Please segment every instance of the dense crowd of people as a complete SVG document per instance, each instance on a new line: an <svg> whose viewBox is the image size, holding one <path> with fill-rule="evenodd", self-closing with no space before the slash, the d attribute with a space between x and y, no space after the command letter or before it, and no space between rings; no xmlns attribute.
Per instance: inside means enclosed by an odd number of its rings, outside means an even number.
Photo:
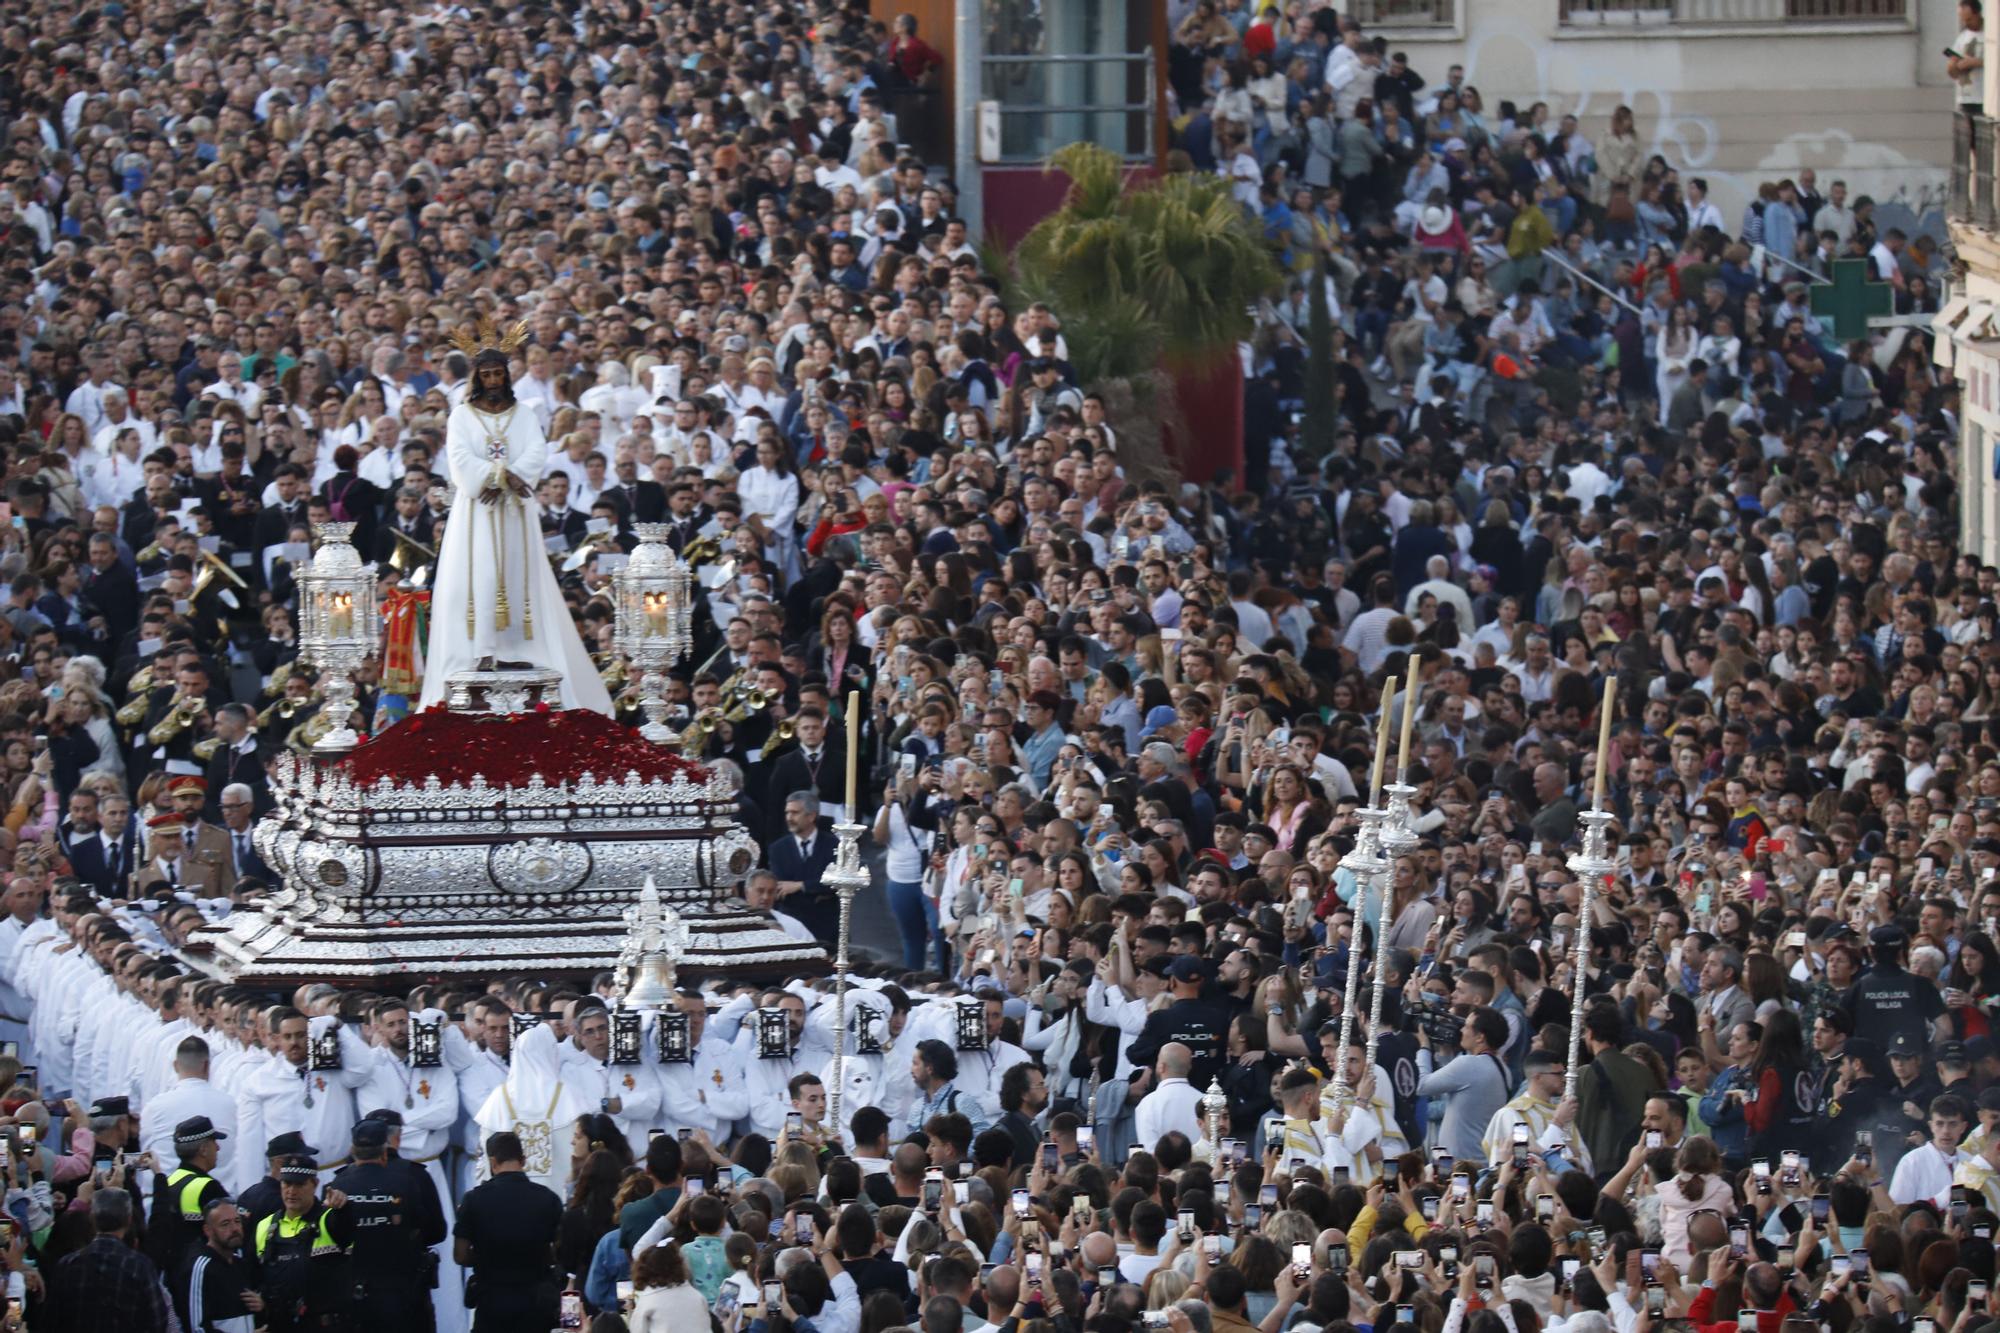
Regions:
<svg viewBox="0 0 2000 1333"><path fill-rule="evenodd" d="M1840 341L1807 299L1834 257L1867 257L1905 315L1936 308L1941 257L1810 171L1765 185L1734 226L1618 112L1596 140L1544 105L1488 107L1456 67L1437 79L1317 0L1173 4L1174 169L1220 172L1290 274L1248 349L1244 471L1179 479L1122 448L1121 422L1071 365L1061 311L1009 298L968 237L952 182L922 157L940 59L908 16L878 23L857 4L353 9L315 4L38 6L0 2L0 440L7 446L0 624L0 1240L9 1330L719 1328L724 1333L1344 1333L1409 1326L1424 1333L1938 1333L1990 1325L2000 1196L2000 666L1995 569L1957 549L1956 390L1909 325ZM209 973L199 934L276 887L253 837L277 755L323 736L318 680L298 660L296 572L335 521L402 595L434 564L452 498L440 450L472 367L445 336L479 318L528 324L512 390L551 442L535 510L574 617L630 720L637 687L611 652L607 576L651 522L701 573L696 648L670 686L686 750L729 778L767 853L740 896L797 939L833 937L832 818L865 822L902 955L871 962L839 1012L825 980L689 983L670 1011L631 1015L610 976L267 993ZM1373 754L1411 713L1414 850L1365 883L1347 868ZM1586 916L1573 856L1608 682L1615 873ZM360 672L362 718L379 734L417 698L420 636ZM845 810L848 695L861 695L864 800ZM1965 4L1949 72L1977 83L1980 14ZM1315 283L1332 311L1331 351L1313 341Z"/></svg>

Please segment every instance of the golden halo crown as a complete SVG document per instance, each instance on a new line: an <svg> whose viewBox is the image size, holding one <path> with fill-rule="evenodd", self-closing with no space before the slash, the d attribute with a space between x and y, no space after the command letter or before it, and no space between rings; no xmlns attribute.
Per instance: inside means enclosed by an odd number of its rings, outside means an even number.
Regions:
<svg viewBox="0 0 2000 1333"><path fill-rule="evenodd" d="M528 321L524 319L507 329L496 325L490 316L481 315L476 324L462 326L448 336L452 345L469 357L476 358L480 353L491 350L510 357L528 340Z"/></svg>

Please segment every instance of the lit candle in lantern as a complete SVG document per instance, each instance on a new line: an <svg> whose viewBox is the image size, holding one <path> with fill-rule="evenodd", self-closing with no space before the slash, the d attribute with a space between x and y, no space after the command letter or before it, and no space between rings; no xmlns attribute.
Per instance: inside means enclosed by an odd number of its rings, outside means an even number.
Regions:
<svg viewBox="0 0 2000 1333"><path fill-rule="evenodd" d="M1593 809L1602 810L1608 777L1609 747L1615 701L1615 678L1608 676L1605 680L1600 722L1600 732L1596 756Z"/></svg>
<svg viewBox="0 0 2000 1333"><path fill-rule="evenodd" d="M1388 744L1389 721L1396 692L1396 682L1392 678L1386 682L1380 706L1380 721L1377 732L1377 742L1368 801L1371 808L1378 805L1380 791L1384 777Z"/></svg>
<svg viewBox="0 0 2000 1333"><path fill-rule="evenodd" d="M667 633L667 600L665 594L645 594L644 601L649 630L652 635L663 636Z"/></svg>
<svg viewBox="0 0 2000 1333"><path fill-rule="evenodd" d="M1416 693L1421 659L1413 647L1409 657L1409 669L1408 682L1404 692L1402 725L1398 765L1399 776L1407 770L1416 708Z"/></svg>
<svg viewBox="0 0 2000 1333"><path fill-rule="evenodd" d="M352 598L350 594L332 594L329 600L330 606L330 632L333 637L350 637L352 632Z"/></svg>

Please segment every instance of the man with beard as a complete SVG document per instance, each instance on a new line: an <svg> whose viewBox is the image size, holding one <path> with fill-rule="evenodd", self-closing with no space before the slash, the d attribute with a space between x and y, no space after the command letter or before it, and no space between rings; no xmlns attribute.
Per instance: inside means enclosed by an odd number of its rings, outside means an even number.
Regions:
<svg viewBox="0 0 2000 1333"><path fill-rule="evenodd" d="M446 428L446 459L456 493L439 550L423 702L424 708L445 699L449 677L469 670L534 669L559 673L563 706L612 713L609 697L572 622L545 552L531 497L547 462L547 443L536 415L514 401L508 357L526 341L525 323L501 334L488 322L475 334L462 330L453 340L473 358L473 386L467 400L452 409Z"/></svg>

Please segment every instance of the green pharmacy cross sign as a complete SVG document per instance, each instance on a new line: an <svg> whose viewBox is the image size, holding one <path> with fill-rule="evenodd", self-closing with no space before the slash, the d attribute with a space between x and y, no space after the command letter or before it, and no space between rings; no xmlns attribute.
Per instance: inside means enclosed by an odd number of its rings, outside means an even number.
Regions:
<svg viewBox="0 0 2000 1333"><path fill-rule="evenodd" d="M1814 285L1810 293L1811 307L1814 314L1830 320L1834 336L1843 344L1867 335L1871 318L1890 316L1893 312L1893 293L1889 284L1869 280L1870 261L1858 257L1833 260L1831 281Z"/></svg>

